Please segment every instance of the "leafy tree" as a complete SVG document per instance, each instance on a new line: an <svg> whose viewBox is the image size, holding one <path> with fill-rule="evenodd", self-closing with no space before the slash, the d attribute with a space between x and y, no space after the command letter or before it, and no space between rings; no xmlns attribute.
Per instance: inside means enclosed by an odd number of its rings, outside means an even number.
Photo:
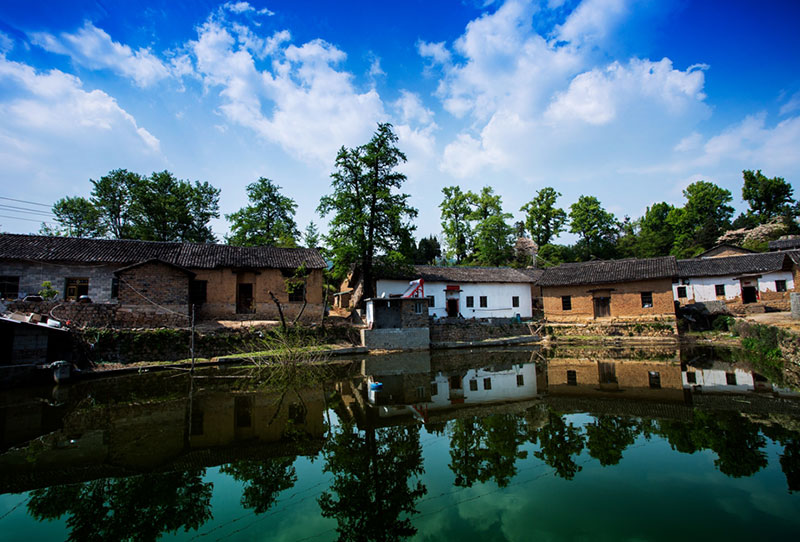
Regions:
<svg viewBox="0 0 800 542"><path fill-rule="evenodd" d="M420 239L416 250L416 254L414 260L414 264L434 264L437 259L441 257L442 254L440 245L438 239L432 235L431 236Z"/></svg>
<svg viewBox="0 0 800 542"><path fill-rule="evenodd" d="M196 530L212 517L210 503L212 492L212 484L202 480L204 470L191 471L151 474L127 478L102 479L75 485L53 486L31 492L28 509L32 517L40 521L56 519L69 514L66 524L70 531L68 540L119 540L156 541L163 533Z"/></svg>
<svg viewBox="0 0 800 542"><path fill-rule="evenodd" d="M320 241L321 237L318 229L315 223L312 220L307 226L303 234L303 239L304 245L308 248L316 248L320 245Z"/></svg>
<svg viewBox="0 0 800 542"><path fill-rule="evenodd" d="M585 438L580 429L571 423L567 424L561 415L549 410L547 424L536 432L530 440L535 443L538 439L540 449L533 454L555 470L555 474L567 480L572 480L581 467L575 463L574 457L581 453L585 444Z"/></svg>
<svg viewBox="0 0 800 542"><path fill-rule="evenodd" d="M598 416L594 422L585 427L587 439L587 448L590 456L598 460L602 466L616 465L621 461L624 450L634 443L639 431L637 422L628 418L609 416Z"/></svg>
<svg viewBox="0 0 800 542"><path fill-rule="evenodd" d="M513 256L513 250L512 241L513 229L506 221L513 216L509 213L503 213L501 196L494 194L492 188L487 186L483 188L480 194L467 193L474 210L467 217L478 222L474 227L474 251L473 260L482 265L500 266L507 263Z"/></svg>
<svg viewBox="0 0 800 542"><path fill-rule="evenodd" d="M742 191L742 198L749 203L750 208L748 214L755 219L756 224L761 224L769 222L775 218L787 215L796 216L796 202L793 198L793 187L781 177L766 178L760 171L744 170L743 175L744 181Z"/></svg>
<svg viewBox="0 0 800 542"><path fill-rule="evenodd" d="M154 241L171 241L205 243L214 242L216 238L208 224L211 218L219 218L218 203L220 190L206 183L184 181L177 179L167 170L153 173L148 179L132 187L133 238Z"/></svg>
<svg viewBox="0 0 800 542"><path fill-rule="evenodd" d="M442 225L447 256L455 259L457 263L462 263L467 257L472 248L473 235L469 220L472 210L470 192L465 193L457 186L443 188L444 199L440 205Z"/></svg>
<svg viewBox="0 0 800 542"><path fill-rule="evenodd" d="M242 505L246 508L253 509L256 514L262 514L271 508L281 492L293 486L297 479L294 463L295 457L287 457L285 458L270 458L258 461L252 460L241 460L231 464L223 466L220 471L231 476L235 479L245 483L241 500Z"/></svg>
<svg viewBox="0 0 800 542"><path fill-rule="evenodd" d="M250 204L231 214L226 215L226 219L231 222L231 234L225 238L228 244L236 246L268 246L291 247L296 246L299 233L294 217L297 205L294 200L280 193L281 187L275 184L269 179L260 177L257 181L248 185L246 189Z"/></svg>
<svg viewBox="0 0 800 542"><path fill-rule="evenodd" d="M730 227L730 220L733 214L733 209L729 204L732 199L731 192L707 181L698 181L689 185L683 192L686 202L682 209L674 209L669 212L667 219L675 232L675 238L672 251L673 255L680 257L689 257L710 248L716 244L716 240L724 231Z"/></svg>
<svg viewBox="0 0 800 542"><path fill-rule="evenodd" d="M519 209L526 213L524 224L539 247L548 244L563 231L567 218L566 212L562 209L555 206L557 198L562 195L551 187L545 187L538 191L533 199Z"/></svg>
<svg viewBox="0 0 800 542"><path fill-rule="evenodd" d="M544 268L558 265L562 263L574 262L579 260L579 256L574 246L550 244L540 246L537 255L537 265Z"/></svg>
<svg viewBox="0 0 800 542"><path fill-rule="evenodd" d="M111 171L97 181L90 179L93 186L90 200L99 214L107 235L116 239L126 239L131 238L134 217L131 210L133 190L143 182L142 175L123 169L117 169Z"/></svg>
<svg viewBox="0 0 800 542"><path fill-rule="evenodd" d="M613 214L604 210L598 199L593 196L581 196L578 201L570 206L570 232L580 235L583 246L584 258L588 259L593 256L601 257L608 253L609 248L613 246L618 229L618 224Z"/></svg>
<svg viewBox="0 0 800 542"><path fill-rule="evenodd" d="M376 256L385 254L389 263L402 262L406 259L397 249L410 235L414 228L409 221L417 216L417 210L408 204L409 195L395 193L406 179L405 175L394 170L399 164L406 161L406 157L395 145L397 138L390 123L378 124L378 129L367 144L351 149L341 148L336 159L336 170L332 175L333 194L322 197L317 211L323 216L334 213L326 240L338 271L343 272L353 264L360 267L365 286L364 298L374 297L374 284Z"/></svg>
<svg viewBox="0 0 800 542"><path fill-rule="evenodd" d="M51 235L77 237L103 237L105 229L101 221L100 214L90 201L82 197L67 197L59 200L52 206L52 212L58 225L53 228L43 225L40 232L45 235Z"/></svg>
<svg viewBox="0 0 800 542"><path fill-rule="evenodd" d="M418 426L407 426L375 429L371 427L362 432L349 423L344 423L333 430L323 449L325 464L323 470L332 474L333 478L330 488L321 495L318 501L323 516L337 519L338 541L365 541L370 540L399 541L416 534L417 530L412 524L409 516L416 513L416 502L428 491L417 478L424 472Z"/></svg>
<svg viewBox="0 0 800 542"><path fill-rule="evenodd" d="M639 232L635 256L641 258L649 258L669 255L675 240L675 232L668 219L670 213L675 207L667 203L661 202L648 207L644 215L639 221Z"/></svg>

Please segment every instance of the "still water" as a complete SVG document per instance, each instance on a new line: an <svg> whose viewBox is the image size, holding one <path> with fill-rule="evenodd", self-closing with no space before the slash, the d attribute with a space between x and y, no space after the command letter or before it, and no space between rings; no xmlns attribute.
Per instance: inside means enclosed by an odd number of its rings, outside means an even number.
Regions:
<svg viewBox="0 0 800 542"><path fill-rule="evenodd" d="M192 377L185 372L163 372L0 393L0 540L271 540L294 541L357 540L557 540L796 539L800 519L800 395L764 378L736 352L721 350L560 348L552 350L529 349L458 351L374 357L305 370L208 369Z"/></svg>

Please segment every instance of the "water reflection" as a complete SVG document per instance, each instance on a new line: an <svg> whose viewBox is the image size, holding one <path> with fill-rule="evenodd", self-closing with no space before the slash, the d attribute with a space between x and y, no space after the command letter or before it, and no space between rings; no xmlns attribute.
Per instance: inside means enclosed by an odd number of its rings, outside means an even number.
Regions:
<svg viewBox="0 0 800 542"><path fill-rule="evenodd" d="M770 449L775 449L787 492L800 490L800 395L768 380L734 352L722 350L561 347L547 351L520 348L497 351L419 353L365 358L339 367L337 377L278 386L214 369L198 375L163 373L77 384L66 388L0 393L0 493L30 491L29 516L37 521L65 518L69 539L156 539L165 534L212 529L211 495L216 491L206 469L219 467L219 474L236 481L237 495L228 495L249 513L264 517L282 511L282 500L299 482L298 459L308 457L319 464L320 490L313 500L338 540L402 540L417 534L416 518L427 499L432 475L459 490L490 484L500 489L512 487L522 468L539 465L559 481L574 484L586 475L587 460L604 468L624 464L630 450L655 440L664 442L677 454L712 453L714 469L732 479L752 477L769 467ZM442 472L425 472L427 454L443 453ZM425 448L430 439L446 441L438 453Z"/></svg>

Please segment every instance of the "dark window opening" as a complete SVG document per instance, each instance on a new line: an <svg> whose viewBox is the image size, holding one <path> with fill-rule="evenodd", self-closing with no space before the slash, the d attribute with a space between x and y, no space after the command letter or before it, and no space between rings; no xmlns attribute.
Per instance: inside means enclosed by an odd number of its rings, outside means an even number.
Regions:
<svg viewBox="0 0 800 542"><path fill-rule="evenodd" d="M288 416L289 420L294 423L301 425L306 423L306 417L307 409L300 403L293 403L289 405Z"/></svg>
<svg viewBox="0 0 800 542"><path fill-rule="evenodd" d="M571 296L562 296L561 298L562 306L562 310L567 311L571 310L572 309L571 300Z"/></svg>
<svg viewBox="0 0 800 542"><path fill-rule="evenodd" d="M249 397L236 397L234 403L235 419L237 428L252 427L252 399Z"/></svg>
<svg viewBox="0 0 800 542"><path fill-rule="evenodd" d="M434 382L432 382L431 385L431 395L433 396L437 396L438 394L438 383Z"/></svg>
<svg viewBox="0 0 800 542"><path fill-rule="evenodd" d="M117 299L119 295L119 279L118 277L114 277L112 278L111 287L111 293L110 297L113 299Z"/></svg>
<svg viewBox="0 0 800 542"><path fill-rule="evenodd" d="M433 307L435 306L435 296L431 295L429 296L427 296L428 304L428 306L432 308Z"/></svg>
<svg viewBox="0 0 800 542"><path fill-rule="evenodd" d="M661 387L660 373L655 371L648 371L649 383L649 387L655 389L660 389Z"/></svg>
<svg viewBox="0 0 800 542"><path fill-rule="evenodd" d="M203 280L191 280L189 286L189 290L190 304L201 305L207 301L207 281Z"/></svg>
<svg viewBox="0 0 800 542"><path fill-rule="evenodd" d="M195 436L204 434L204 415L203 411L198 409L192 410L191 421L190 435Z"/></svg>
<svg viewBox="0 0 800 542"><path fill-rule="evenodd" d="M481 309L482 308L486 308L488 305L488 303L487 296L480 296L479 301Z"/></svg>
<svg viewBox="0 0 800 542"><path fill-rule="evenodd" d="M305 291L306 285L303 283L294 283L292 284L287 284L288 298L288 302L303 302L305 297Z"/></svg>
<svg viewBox="0 0 800 542"><path fill-rule="evenodd" d="M19 276L0 276L0 298L5 299L17 299L19 295Z"/></svg>
<svg viewBox="0 0 800 542"><path fill-rule="evenodd" d="M488 378L484 378L483 382L484 390L491 390L492 388L491 382L491 378L487 377Z"/></svg>
<svg viewBox="0 0 800 542"><path fill-rule="evenodd" d="M641 292L641 302L642 308L653 308L653 299L652 292Z"/></svg>
<svg viewBox="0 0 800 542"><path fill-rule="evenodd" d="M568 370L567 373L567 384L569 385L573 385L573 386L577 385L577 378L576 371L574 370Z"/></svg>
<svg viewBox="0 0 800 542"><path fill-rule="evenodd" d="M687 372L686 374L687 378L687 382L690 384L696 384L696 372L692 371L693 372Z"/></svg>
<svg viewBox="0 0 800 542"><path fill-rule="evenodd" d="M726 372L726 381L727 385L737 385L736 377L735 373L730 372Z"/></svg>
<svg viewBox="0 0 800 542"><path fill-rule="evenodd" d="M423 386L418 386L416 390L416 398L419 400L424 400L425 398L425 387Z"/></svg>
<svg viewBox="0 0 800 542"><path fill-rule="evenodd" d="M471 379L469 383L470 391L477 391L478 389L478 384L477 379Z"/></svg>
<svg viewBox="0 0 800 542"><path fill-rule="evenodd" d="M524 384L524 376L521 374L517 374L516 377L517 386L523 386Z"/></svg>
<svg viewBox="0 0 800 542"><path fill-rule="evenodd" d="M519 307L519 296L512 296L512 307L516 308Z"/></svg>
<svg viewBox="0 0 800 542"><path fill-rule="evenodd" d="M65 299L74 301L84 295L88 296L89 288L89 278L66 278Z"/></svg>
<svg viewBox="0 0 800 542"><path fill-rule="evenodd" d="M776 292L785 292L787 291L786 286L786 280L776 280L775 283Z"/></svg>
<svg viewBox="0 0 800 542"><path fill-rule="evenodd" d="M460 376L451 376L450 379L450 388L453 389L462 389L462 380Z"/></svg>
<svg viewBox="0 0 800 542"><path fill-rule="evenodd" d="M715 285L715 295L718 296L724 296L725 294L725 288L724 284L719 284Z"/></svg>
<svg viewBox="0 0 800 542"><path fill-rule="evenodd" d="M685 286L678 286L677 289L677 294L678 298L686 298L687 296L687 290Z"/></svg>
<svg viewBox="0 0 800 542"><path fill-rule="evenodd" d="M474 297L472 296L467 296L466 299L466 306L467 308L471 308L474 307Z"/></svg>

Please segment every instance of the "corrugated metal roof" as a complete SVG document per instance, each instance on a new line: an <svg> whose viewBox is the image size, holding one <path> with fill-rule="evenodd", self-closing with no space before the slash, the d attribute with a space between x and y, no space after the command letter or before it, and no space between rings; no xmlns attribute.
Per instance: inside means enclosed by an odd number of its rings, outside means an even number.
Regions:
<svg viewBox="0 0 800 542"><path fill-rule="evenodd" d="M791 260L786 252L767 252L706 259L690 259L678 261L679 276L683 278L709 276L737 275L775 271L791 269Z"/></svg>
<svg viewBox="0 0 800 542"><path fill-rule="evenodd" d="M321 269L326 267L325 261L316 249L306 248L238 247L228 245L122 240L95 239L8 234L0 234L0 259L8 260L114 264L127 265L154 259L191 269L207 269L231 267L238 268L296 268L303 264L312 269Z"/></svg>
<svg viewBox="0 0 800 542"><path fill-rule="evenodd" d="M541 286L562 286L603 284L634 281L678 277L678 271L676 261L673 256L643 259L603 260L575 263L569 263L546 269L537 283Z"/></svg>

